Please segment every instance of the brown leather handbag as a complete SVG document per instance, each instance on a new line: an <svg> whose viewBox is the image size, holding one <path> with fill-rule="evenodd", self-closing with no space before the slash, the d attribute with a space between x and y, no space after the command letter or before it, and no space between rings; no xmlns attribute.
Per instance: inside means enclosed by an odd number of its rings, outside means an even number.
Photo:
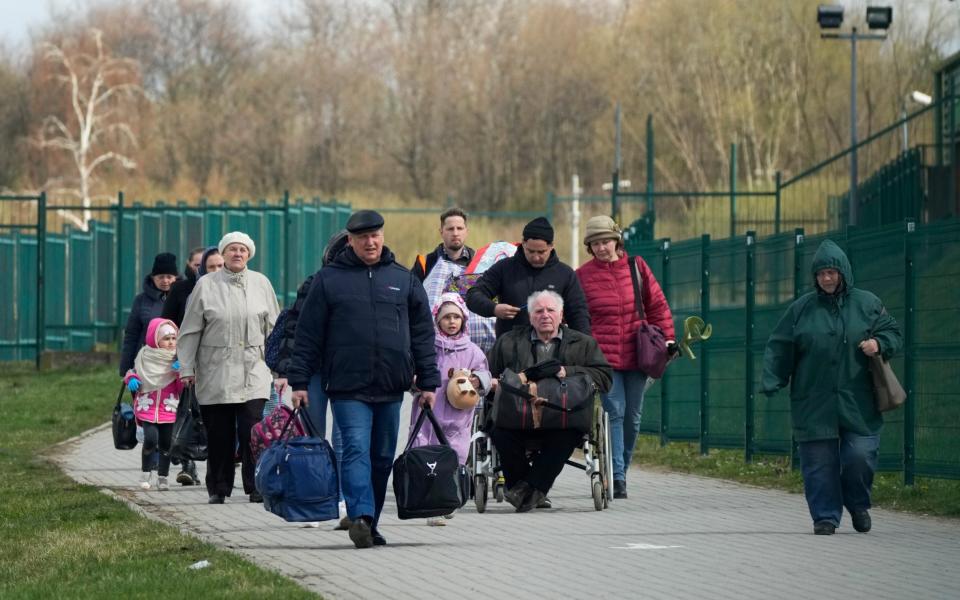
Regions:
<svg viewBox="0 0 960 600"><path fill-rule="evenodd" d="M869 367L874 387L875 402L877 410L881 413L891 411L903 405L906 399L906 394L889 363L882 358L879 353L869 357Z"/></svg>
<svg viewBox="0 0 960 600"><path fill-rule="evenodd" d="M634 257L630 262L636 309L640 316L641 324L635 334L637 347L637 361L636 368L649 377L656 379L661 379L669 361L669 355L664 334L661 328L647 322L642 299L642 280L637 262L640 257Z"/></svg>

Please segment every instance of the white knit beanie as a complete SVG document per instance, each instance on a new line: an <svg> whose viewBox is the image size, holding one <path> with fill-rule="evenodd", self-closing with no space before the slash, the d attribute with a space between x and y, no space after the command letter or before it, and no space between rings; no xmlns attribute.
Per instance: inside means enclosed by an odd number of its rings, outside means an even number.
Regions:
<svg viewBox="0 0 960 600"><path fill-rule="evenodd" d="M249 259L253 259L256 251L256 247L254 242L246 233L238 231L232 231L223 236L218 245L218 250L222 256L227 246L233 243L239 243L245 245L249 251Z"/></svg>

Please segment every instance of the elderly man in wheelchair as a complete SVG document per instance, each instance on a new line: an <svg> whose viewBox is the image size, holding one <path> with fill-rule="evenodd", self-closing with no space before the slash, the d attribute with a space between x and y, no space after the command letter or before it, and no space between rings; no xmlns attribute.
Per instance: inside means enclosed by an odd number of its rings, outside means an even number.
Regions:
<svg viewBox="0 0 960 600"><path fill-rule="evenodd" d="M531 325L515 329L498 338L489 355L490 371L496 379L496 394L489 417L492 427L489 433L498 454L507 489L503 497L521 513L543 504L556 478L590 429L594 416L594 398L596 391L608 392L612 381L612 369L593 338L563 325L563 299L558 293L546 290L533 293L526 302Z"/></svg>

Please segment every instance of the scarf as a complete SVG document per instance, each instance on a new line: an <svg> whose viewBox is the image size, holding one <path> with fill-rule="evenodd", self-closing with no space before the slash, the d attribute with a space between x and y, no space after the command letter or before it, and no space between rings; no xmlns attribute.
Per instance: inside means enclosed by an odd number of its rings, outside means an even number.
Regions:
<svg viewBox="0 0 960 600"><path fill-rule="evenodd" d="M246 280L247 268L239 272L234 272L226 268L222 269L226 272L230 281L241 288L245 290L246 288Z"/></svg>
<svg viewBox="0 0 960 600"><path fill-rule="evenodd" d="M149 346L143 346L135 358L134 369L142 385L139 392L144 393L162 389L171 383L176 379L177 373L171 368L175 358L175 351L157 348L153 348Z"/></svg>

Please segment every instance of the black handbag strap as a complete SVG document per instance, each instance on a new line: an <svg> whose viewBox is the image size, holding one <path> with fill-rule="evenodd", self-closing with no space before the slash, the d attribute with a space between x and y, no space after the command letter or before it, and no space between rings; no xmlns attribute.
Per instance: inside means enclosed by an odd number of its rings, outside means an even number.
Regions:
<svg viewBox="0 0 960 600"><path fill-rule="evenodd" d="M432 410L428 405L423 405L420 413L414 427L409 436L407 444L405 448L405 452L410 450L423 424L425 419L429 419L439 440L441 445L446 446L450 445L437 420Z"/></svg>
<svg viewBox="0 0 960 600"><path fill-rule="evenodd" d="M505 383L501 380L499 385L506 391L521 397L529 401L534 401L537 397L522 388L518 388L509 384ZM578 406L570 408L548 401L546 401L540 405L561 412L570 413L577 412L585 408L588 403L584 402ZM567 385L565 381L561 381L561 389L566 388Z"/></svg>
<svg viewBox="0 0 960 600"><path fill-rule="evenodd" d="M123 381L121 381L120 389L116 402L115 407L119 407L121 405L124 392L124 391L126 387L126 383Z"/></svg>
<svg viewBox="0 0 960 600"><path fill-rule="evenodd" d="M640 316L641 320L646 320L642 297L642 287L641 283L642 279L639 270L638 261L640 257L635 257L630 260L630 269L635 299L635 307Z"/></svg>

